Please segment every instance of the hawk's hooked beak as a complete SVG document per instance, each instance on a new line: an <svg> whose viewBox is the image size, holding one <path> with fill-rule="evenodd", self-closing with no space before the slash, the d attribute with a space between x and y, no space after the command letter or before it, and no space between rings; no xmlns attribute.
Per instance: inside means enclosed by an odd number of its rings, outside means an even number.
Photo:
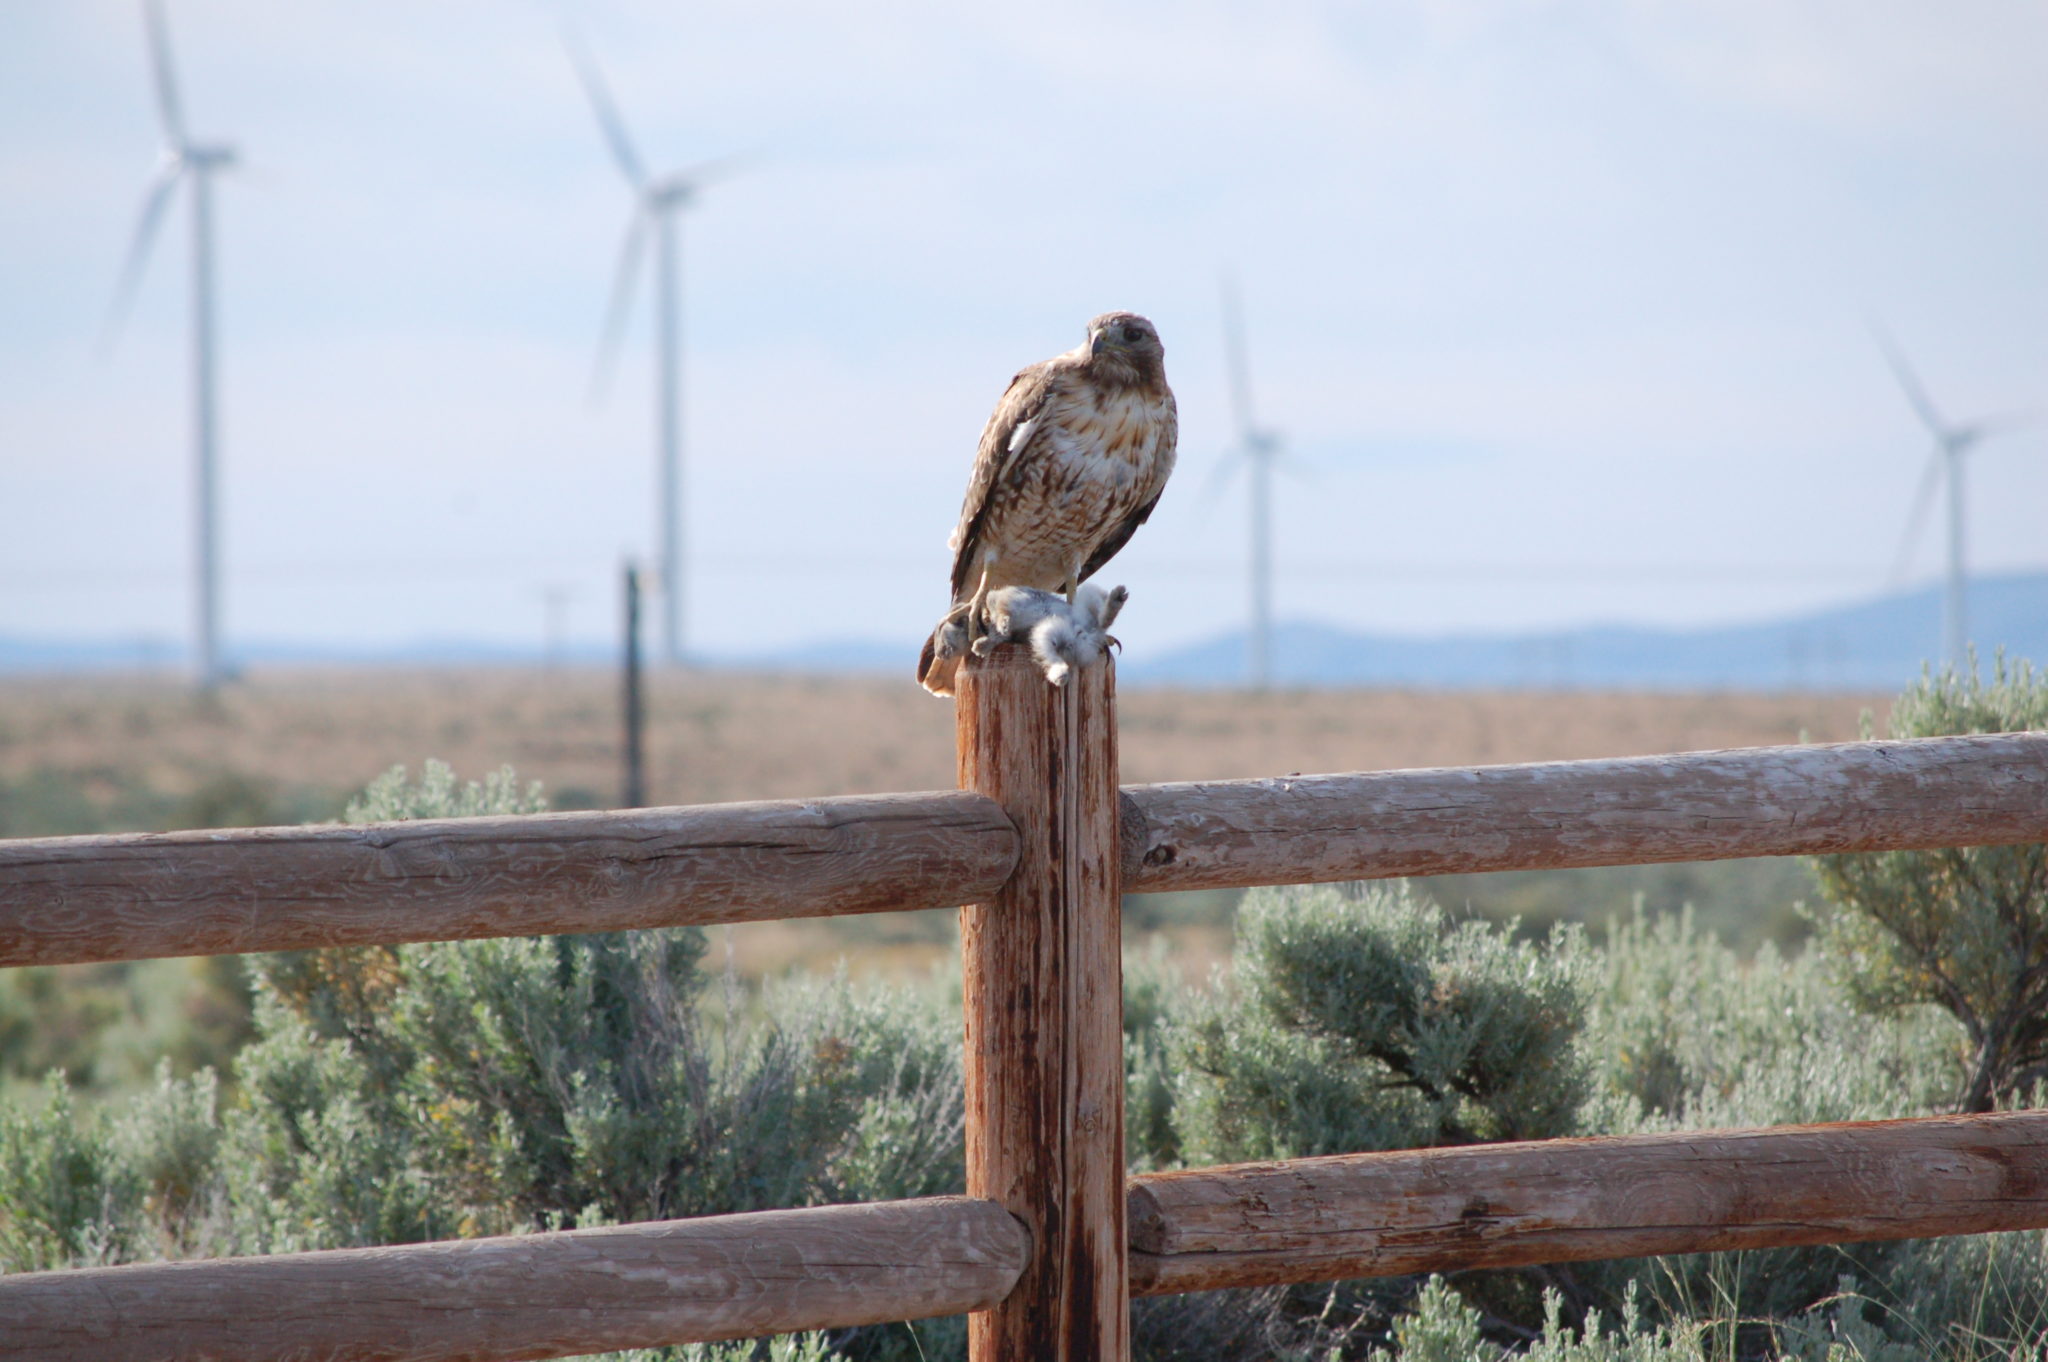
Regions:
<svg viewBox="0 0 2048 1362"><path fill-rule="evenodd" d="M1106 341L1106 333L1098 331L1090 335L1089 351L1092 357L1100 354L1105 347Z"/></svg>

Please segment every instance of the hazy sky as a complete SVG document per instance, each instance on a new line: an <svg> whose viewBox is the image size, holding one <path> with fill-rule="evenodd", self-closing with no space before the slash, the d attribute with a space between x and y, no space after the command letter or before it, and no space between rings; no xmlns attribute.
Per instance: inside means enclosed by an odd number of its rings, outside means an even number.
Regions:
<svg viewBox="0 0 2048 1362"><path fill-rule="evenodd" d="M629 204L561 46L567 22L597 55L648 162L666 168L739 151L755 158L685 222L690 610L697 645L737 653L844 635L916 643L943 603L950 531L979 426L1012 370L1075 344L1090 314L1128 306L1160 324L1182 410L1182 467L1153 521L1106 575L1134 593L1118 632L1134 650L1210 635L1243 619L1244 484L1207 485L1229 445L1217 277L1227 263L1243 282L1258 405L1300 467L1278 490L1280 614L1422 633L1626 620L1671 625L1767 617L1883 589L1929 447L1865 328L1882 317L1958 419L2048 404L2048 7L2005 0L1913 0L1134 5L349 3L170 0L170 25L192 130L235 140L248 165L218 193L228 636L374 643L450 635L539 644L546 588L568 588L574 634L610 635L617 562L653 540L651 399L644 299L607 401L586 400L608 281ZM118 350L94 347L158 137L136 4L0 0L0 633L184 637L190 612L186 211L173 212ZM1978 570L2048 569L2048 426L2034 426L1973 455L1968 510Z"/></svg>

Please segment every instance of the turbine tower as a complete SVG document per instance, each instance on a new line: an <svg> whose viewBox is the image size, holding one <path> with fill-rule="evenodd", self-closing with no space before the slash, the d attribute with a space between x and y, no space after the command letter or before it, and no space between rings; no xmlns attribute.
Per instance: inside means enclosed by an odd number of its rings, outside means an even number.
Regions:
<svg viewBox="0 0 2048 1362"><path fill-rule="evenodd" d="M1271 479L1280 444L1277 432L1259 425L1254 416L1241 309L1234 281L1227 273L1222 280L1222 300L1231 398L1238 434L1238 445L1227 458L1243 458L1249 470L1250 508L1248 682L1254 690L1264 691L1271 683L1272 585L1271 542Z"/></svg>
<svg viewBox="0 0 2048 1362"><path fill-rule="evenodd" d="M1934 449L1911 510L1894 577L1903 579L1923 524L1941 483L1946 484L1948 542L1943 617L1944 656L1949 665L1960 668L1966 660L1968 641L1965 552L1964 456L1991 434L2018 424L2018 418L2007 416L1953 424L1942 416L1901 350L1883 329L1873 326L1874 335L1910 405L1934 438Z"/></svg>
<svg viewBox="0 0 2048 1362"><path fill-rule="evenodd" d="M192 258L191 307L194 459L195 465L195 661L197 685L209 693L226 678L219 645L220 597L218 529L214 268L212 201L213 175L236 164L237 150L229 143L200 141L190 136L184 119L160 0L144 0L143 8L157 109L165 143L146 191L107 321L104 343L111 345L132 303L162 218L181 180L190 182Z"/></svg>
<svg viewBox="0 0 2048 1362"><path fill-rule="evenodd" d="M681 344L679 310L678 217L728 162L715 161L656 178L647 173L594 61L572 37L565 41L612 157L633 192L634 202L617 264L592 390L601 390L621 339L647 235L654 235L653 315L656 333L655 373L659 580L663 659L674 666L684 659L684 602L682 528Z"/></svg>

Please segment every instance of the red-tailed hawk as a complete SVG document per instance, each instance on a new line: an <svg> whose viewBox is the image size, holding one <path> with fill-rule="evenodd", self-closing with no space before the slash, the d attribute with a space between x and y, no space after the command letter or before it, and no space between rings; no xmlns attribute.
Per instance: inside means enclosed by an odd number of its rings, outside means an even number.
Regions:
<svg viewBox="0 0 2048 1362"><path fill-rule="evenodd" d="M1174 466L1178 412L1163 371L1163 348L1151 322L1130 312L1110 312L1090 321L1085 341L1076 349L1025 369L1015 376L984 427L958 525L953 534L952 609L946 620L964 628L969 644L985 632L984 604L989 591L1014 585L1064 593L1071 605L1078 585L1105 564L1148 519ZM921 653L917 679L931 693L950 696L962 653L938 647L944 621Z"/></svg>

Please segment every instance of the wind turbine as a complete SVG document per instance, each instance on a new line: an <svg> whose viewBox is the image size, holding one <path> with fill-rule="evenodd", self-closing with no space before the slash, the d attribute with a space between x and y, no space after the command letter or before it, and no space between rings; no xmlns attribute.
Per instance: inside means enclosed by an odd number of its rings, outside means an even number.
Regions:
<svg viewBox="0 0 2048 1362"><path fill-rule="evenodd" d="M1241 308L1234 280L1227 273L1221 281L1226 353L1233 411L1238 431L1238 443L1220 469L1227 472L1233 459L1242 458L1249 469L1250 521L1248 680L1253 689L1263 691L1271 682L1272 585L1271 542L1271 478L1280 443L1277 431L1258 425L1253 410Z"/></svg>
<svg viewBox="0 0 2048 1362"><path fill-rule="evenodd" d="M195 476L196 669L199 688L211 692L225 677L219 646L219 595L216 395L212 193L212 176L235 165L238 153L230 143L199 141L190 135L185 124L160 0L144 0L143 8L157 108L165 140L159 161L145 190L136 226L107 320L104 343L111 346L131 305L164 214L181 180L190 181L192 214L192 363Z"/></svg>
<svg viewBox="0 0 2048 1362"><path fill-rule="evenodd" d="M1950 666L1961 667L1968 648L1965 557L1964 456L1989 435L2020 423L2020 417L2003 416L1956 424L1944 419L1899 347L1882 328L1873 326L1873 333L1910 405L1934 437L1934 449L1913 504L1894 577L1903 579L1922 526L1941 483L1946 482L1948 533L1946 583L1943 613L1944 654Z"/></svg>
<svg viewBox="0 0 2048 1362"><path fill-rule="evenodd" d="M654 235L653 311L656 329L655 368L660 594L664 658L671 666L682 662L684 629L681 528L682 462L678 234L677 216L695 203L701 188L731 164L728 160L713 161L660 177L649 176L594 62L573 38L564 39L609 150L635 197L617 264L592 390L601 391L623 334L632 292L649 231Z"/></svg>

